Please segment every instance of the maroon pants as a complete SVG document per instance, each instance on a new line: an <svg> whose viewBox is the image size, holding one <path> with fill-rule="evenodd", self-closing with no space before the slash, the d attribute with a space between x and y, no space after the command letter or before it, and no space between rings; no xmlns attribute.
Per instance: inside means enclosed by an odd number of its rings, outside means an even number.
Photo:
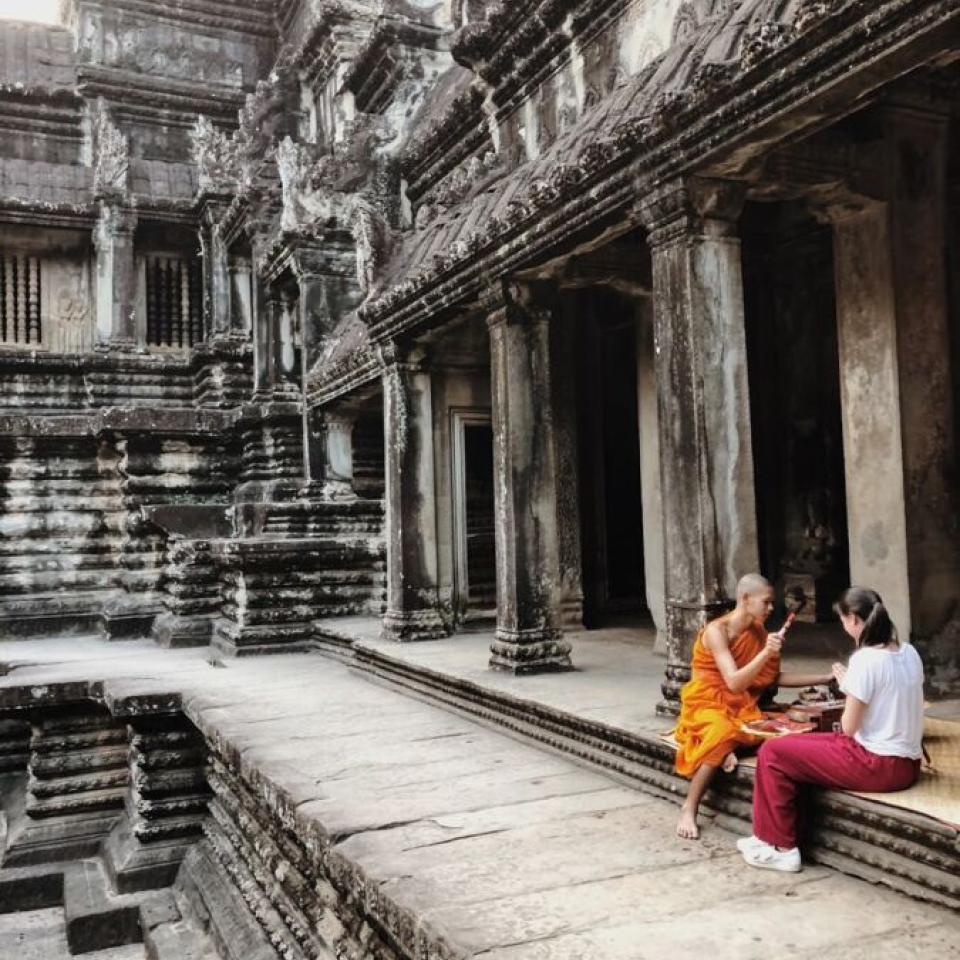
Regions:
<svg viewBox="0 0 960 960"><path fill-rule="evenodd" d="M920 761L902 757L880 756L869 751L852 738L840 733L791 734L765 742L759 750L753 800L754 835L769 844L791 849L797 845L797 791L802 784L812 784L830 788L872 792L890 792L905 789L914 783L919 773Z"/></svg>

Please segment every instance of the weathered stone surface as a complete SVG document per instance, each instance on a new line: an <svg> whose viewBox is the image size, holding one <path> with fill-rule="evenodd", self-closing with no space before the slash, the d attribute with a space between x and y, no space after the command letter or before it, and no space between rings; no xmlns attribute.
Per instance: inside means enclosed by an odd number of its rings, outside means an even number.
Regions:
<svg viewBox="0 0 960 960"><path fill-rule="evenodd" d="M571 667L566 626L649 610L668 654L662 711L675 711L695 630L730 603L737 576L754 568L816 587L815 615L847 574L877 587L927 658L932 692L957 687L956 304L946 267L956 252L957 7L951 0L831 0L817 3L570 0L459 3L275 0L90 0L64 4L65 27L0 27L0 588L0 627L15 635L64 635L102 628L121 664L146 634L167 646L213 646L213 653L171 653L212 753L217 793L207 831L183 875L197 905L214 888L224 917L255 923L234 936L224 920L214 933L226 953L365 956L622 952L639 923L611 933L507 922L486 940L482 922L427 906L461 878L480 897L527 896L524 854L561 845L553 822L518 829L499 884L488 839L462 837L428 863L377 845L395 830L387 812L416 821L462 813L463 794L488 807L499 790L536 804L541 786L573 789L580 773L555 772L543 757L525 759L544 779L500 777L483 749L463 757L460 728L424 762L416 745L429 726L340 677L317 687L341 713L315 703L292 667L262 666L286 717L323 729L315 766L258 697L252 707L273 754L229 707L237 690L218 675L252 668L217 656L306 651L317 642L390 682L464 710L550 744L668 793L678 788L656 744L519 706L357 645L328 620L370 615L393 640L435 639L497 607L490 665L510 676ZM179 708L178 688L104 692L96 676L28 695L37 726L67 694L115 712L104 730L155 718L133 748L82 728L33 738L27 813L11 811L10 837L41 860L60 847L90 852L127 803L109 851L118 876L169 876L204 812L199 757L156 718ZM781 445L819 431L802 403L766 404L763 384L791 352L781 344L763 371L746 348L767 307L793 298L797 364L778 395L790 394L812 355L842 371L843 393L816 408L844 426L843 441L819 437L837 476L815 495ZM839 863L865 864L884 842L897 881L953 897L940 837L840 804L821 843ZM808 298L784 253L813 209L835 221L833 276L822 229ZM590 874L590 845L582 838L548 864L569 891L617 879ZM562 822L591 839L613 869L626 868L611 836L643 827L617 807L609 836L586 814ZM370 863L414 862L422 889L400 872L376 884L340 850L371 833ZM776 269L742 276L739 234L782 251ZM787 564L801 539L832 550L830 577ZM0 771L24 769L23 730L3 715ZM611 386L583 373L601 342L615 351ZM811 337L828 328L834 285L840 349L810 350ZM493 425L493 442L465 452L465 422ZM742 817L750 786L735 780L726 813ZM445 858L461 844L481 852L473 871ZM193 938L157 923L157 952ZM683 870L651 839L651 867ZM354 746L377 735L392 757ZM419 770L430 789L396 780ZM213 719L191 700L205 691ZM823 949L813 934L798 949Z"/></svg>
<svg viewBox="0 0 960 960"><path fill-rule="evenodd" d="M705 622L734 603L737 577L758 567L749 402L739 242L734 229L745 193L739 184L696 181L669 184L644 202L652 249L655 364L659 409L659 451L661 467L668 653L667 679L664 684L664 713L678 710L680 686L688 679L692 639Z"/></svg>

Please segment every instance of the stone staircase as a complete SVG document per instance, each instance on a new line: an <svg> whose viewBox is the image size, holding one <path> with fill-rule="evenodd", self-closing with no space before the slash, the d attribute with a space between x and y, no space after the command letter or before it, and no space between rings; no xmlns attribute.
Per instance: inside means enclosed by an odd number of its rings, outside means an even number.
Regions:
<svg viewBox="0 0 960 960"><path fill-rule="evenodd" d="M187 912L181 898L170 888L138 894L117 894L112 891L102 863L97 858L71 862L0 870L0 956L25 960L64 960L80 954L92 960L217 960L219 956L200 923Z"/></svg>
<svg viewBox="0 0 960 960"><path fill-rule="evenodd" d="M378 682L422 700L508 731L511 735L558 752L652 794L679 802L686 793L686 783L673 770L674 751L661 738L644 732L633 732L529 699L501 692L443 671L414 664L368 644L344 629L318 622L314 648L361 671ZM840 791L821 791L811 798L811 819L816 825L809 838L809 856L837 870L955 910L960 908L960 850L955 829L936 820ZM750 833L754 771L741 763L733 777L725 778L707 795L707 805L715 811L717 822L740 834Z"/></svg>
<svg viewBox="0 0 960 960"><path fill-rule="evenodd" d="M0 597L0 623L8 632L43 632L45 620L58 619L60 631L89 627L91 619L114 587L114 574L122 532L122 499L116 470L117 452L91 437L5 437L0 438Z"/></svg>

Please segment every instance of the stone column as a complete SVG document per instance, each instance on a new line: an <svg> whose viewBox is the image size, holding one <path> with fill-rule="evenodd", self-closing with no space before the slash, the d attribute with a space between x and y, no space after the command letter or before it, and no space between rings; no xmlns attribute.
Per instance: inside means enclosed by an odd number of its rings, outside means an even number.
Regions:
<svg viewBox="0 0 960 960"><path fill-rule="evenodd" d="M307 426L305 440L307 474L307 489L311 492L316 491L323 499L330 500L356 499L356 495L353 487L353 431L357 415L352 411L329 409L315 409L307 412L305 419Z"/></svg>
<svg viewBox="0 0 960 960"><path fill-rule="evenodd" d="M447 630L439 610L436 505L432 416L431 374L420 359L402 355L395 349L385 358L383 375L384 427L388 441L385 452L387 559L387 608L383 623L383 633L386 638L400 641L434 639L446 635Z"/></svg>
<svg viewBox="0 0 960 960"><path fill-rule="evenodd" d="M330 499L354 498L353 481L353 432L355 417L345 414L329 413L324 416L325 451L324 474L324 496Z"/></svg>
<svg viewBox="0 0 960 960"><path fill-rule="evenodd" d="M886 203L874 202L857 209L831 210L834 227L835 282L841 386L847 514L851 581L875 588L883 597L899 629L909 635L910 623L903 458L899 421L898 377L896 343L896 312Z"/></svg>
<svg viewBox="0 0 960 960"><path fill-rule="evenodd" d="M884 132L882 200L853 197L824 210L833 225L851 580L878 589L902 635L928 640L944 628L960 600L960 546L957 542L958 497L955 479L956 459L949 322L945 264L947 116L919 102L892 105L883 110Z"/></svg>
<svg viewBox="0 0 960 960"><path fill-rule="evenodd" d="M254 334L254 393L257 399L265 400L271 397L277 383L276 339L284 306L283 299L276 290L261 288L258 292L257 313Z"/></svg>
<svg viewBox="0 0 960 960"><path fill-rule="evenodd" d="M297 355L298 305L287 296L283 296L279 302L279 309L274 310L274 359L275 365L274 384L275 392L286 393L300 393L296 383L300 378L301 370Z"/></svg>
<svg viewBox="0 0 960 960"><path fill-rule="evenodd" d="M230 323L230 278L228 270L228 251L218 228L218 222L226 207L225 203L209 199L204 203L199 235L203 264L205 337L214 340L225 335L228 331Z"/></svg>
<svg viewBox="0 0 960 960"><path fill-rule="evenodd" d="M552 406L557 477L559 558L561 583L561 627L565 630L583 630L584 604L583 579L583 548L581 540L579 454L579 425L577 303L575 295L569 293L560 297L559 312L551 331L551 359Z"/></svg>
<svg viewBox="0 0 960 960"><path fill-rule="evenodd" d="M340 321L359 305L361 296L356 280L355 245L351 236L332 233L326 236L323 245L301 245L294 254L294 271L299 288L298 315L300 334L300 381L302 390L306 395L310 371L322 356ZM352 443L353 415L344 416L329 410L318 414L326 422L311 421L311 412L304 402L304 431L308 490L312 491L318 481L324 482L319 494L328 500L354 496L352 488Z"/></svg>
<svg viewBox="0 0 960 960"><path fill-rule="evenodd" d="M732 605L737 577L758 568L757 537L740 248L735 226L745 193L737 184L693 179L667 184L641 202L641 214L648 225L652 257L655 360L658 400L668 655L660 712L672 714L678 709L680 687L688 679L692 641L703 624Z"/></svg>
<svg viewBox="0 0 960 960"><path fill-rule="evenodd" d="M495 521L497 582L497 625L490 658L491 667L516 673L527 673L571 669L570 646L562 637L560 626L561 584L557 514L557 475L550 377L550 309L534 302L528 289L515 285L502 305L489 317L494 454Z"/></svg>
<svg viewBox="0 0 960 960"><path fill-rule="evenodd" d="M656 631L655 652L665 655L668 651L666 624L666 606L664 570L663 508L661 487L658 401L652 306L649 296L636 300L637 332L637 391L640 458L645 590L646 599Z"/></svg>
<svg viewBox="0 0 960 960"><path fill-rule="evenodd" d="M93 235L96 252L97 277L96 296L96 334L97 350L132 351L137 347L135 307L137 296L137 282L134 246L134 237L137 220L135 213L125 208L103 202L100 208L100 216Z"/></svg>
<svg viewBox="0 0 960 960"><path fill-rule="evenodd" d="M940 630L951 616L960 621L960 487L958 483L953 380L947 278L947 160L950 106L917 99L913 102L894 103L884 113L895 300L897 313L897 350L904 482L911 631L919 641L929 639Z"/></svg>
<svg viewBox="0 0 960 960"><path fill-rule="evenodd" d="M228 273L229 333L233 336L243 338L248 337L253 326L252 279L252 266L249 258L231 254L228 258L227 269Z"/></svg>

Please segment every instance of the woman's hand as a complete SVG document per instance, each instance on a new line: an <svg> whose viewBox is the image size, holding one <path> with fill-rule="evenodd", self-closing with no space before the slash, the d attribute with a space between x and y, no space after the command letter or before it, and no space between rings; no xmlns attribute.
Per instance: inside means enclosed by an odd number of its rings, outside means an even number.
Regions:
<svg viewBox="0 0 960 960"><path fill-rule="evenodd" d="M831 669L833 677L839 685L842 685L847 671L847 667L841 663L838 662L833 664Z"/></svg>

